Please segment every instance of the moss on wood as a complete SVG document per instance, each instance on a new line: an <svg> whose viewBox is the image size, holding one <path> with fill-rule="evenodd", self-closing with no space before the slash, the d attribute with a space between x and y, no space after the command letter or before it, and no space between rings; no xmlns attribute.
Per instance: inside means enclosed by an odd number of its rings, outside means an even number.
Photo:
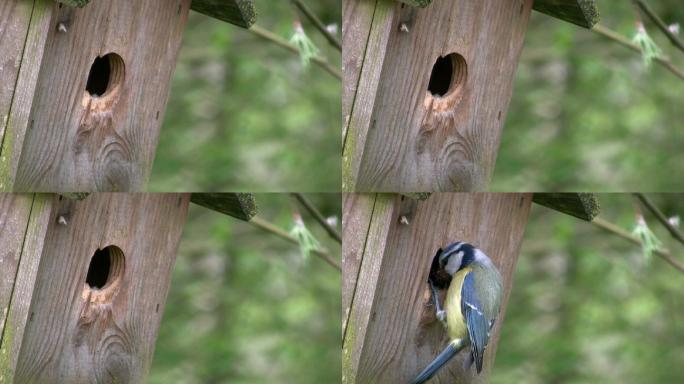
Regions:
<svg viewBox="0 0 684 384"><path fill-rule="evenodd" d="M592 28L599 20L599 14L595 0L535 0L532 8L538 11L585 28Z"/></svg>
<svg viewBox="0 0 684 384"><path fill-rule="evenodd" d="M593 194L589 193L534 193L533 202L572 216L579 218L583 220L590 221L599 214L600 208L597 197Z"/></svg>
<svg viewBox="0 0 684 384"><path fill-rule="evenodd" d="M230 216L237 218L241 220L248 221L257 214L257 208L253 194L249 193L194 193L191 197L191 202Z"/></svg>
<svg viewBox="0 0 684 384"><path fill-rule="evenodd" d="M76 7L83 7L88 4L91 0L57 0L58 2L69 6Z"/></svg>
<svg viewBox="0 0 684 384"><path fill-rule="evenodd" d="M425 7L431 3L433 1L431 0L398 0L401 2L409 5L421 7Z"/></svg>
<svg viewBox="0 0 684 384"><path fill-rule="evenodd" d="M252 0L193 0L191 4L191 9L218 19L224 21L231 23L244 28L248 28L256 22L256 11Z"/></svg>

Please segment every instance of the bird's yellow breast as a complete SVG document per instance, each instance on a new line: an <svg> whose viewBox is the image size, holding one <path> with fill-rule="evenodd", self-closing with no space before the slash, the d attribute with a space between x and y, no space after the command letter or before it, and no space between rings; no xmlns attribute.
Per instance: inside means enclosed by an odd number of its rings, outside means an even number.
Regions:
<svg viewBox="0 0 684 384"><path fill-rule="evenodd" d="M461 309L461 294L463 282L466 275L471 272L471 268L466 267L456 273L453 277L448 289L444 309L446 311L447 321L447 332L451 340L458 339L463 339L468 336L467 325Z"/></svg>

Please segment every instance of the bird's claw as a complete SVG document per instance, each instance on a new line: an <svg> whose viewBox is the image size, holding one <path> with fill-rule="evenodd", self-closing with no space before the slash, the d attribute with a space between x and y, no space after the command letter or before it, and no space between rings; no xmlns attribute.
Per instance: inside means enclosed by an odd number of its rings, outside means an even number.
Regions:
<svg viewBox="0 0 684 384"><path fill-rule="evenodd" d="M437 319L444 323L446 322L446 311L442 310L440 310L436 312L436 315Z"/></svg>

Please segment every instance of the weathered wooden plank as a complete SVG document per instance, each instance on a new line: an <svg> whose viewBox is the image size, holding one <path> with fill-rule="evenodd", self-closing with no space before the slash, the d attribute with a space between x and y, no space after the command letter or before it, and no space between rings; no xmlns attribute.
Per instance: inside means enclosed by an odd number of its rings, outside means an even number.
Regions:
<svg viewBox="0 0 684 384"><path fill-rule="evenodd" d="M443 327L435 318L426 281L432 259L437 249L457 240L469 241L479 247L490 256L503 275L505 292L501 313L485 356L485 371L478 376L473 369L465 373L463 364L466 354L462 353L434 378L433 382L481 383L487 381L488 371L493 363L500 328L504 319L505 307L512 283L512 276L522 240L532 199L531 194L468 194L443 193L431 195L427 200L421 201L403 197L378 197L372 216L352 304L351 315L344 339L343 383L408 383L443 349L447 341ZM380 200L384 209L377 211ZM355 239L344 238L345 244ZM357 209L368 209L360 204Z"/></svg>
<svg viewBox="0 0 684 384"><path fill-rule="evenodd" d="M578 25L585 28L592 28L599 20L599 12L595 0L534 0L534 7L535 10L574 24Z"/></svg>
<svg viewBox="0 0 684 384"><path fill-rule="evenodd" d="M19 355L28 324L32 318L32 313L30 307L38 274L39 266L45 242L45 237L53 210L52 199L48 196L37 195L24 197L32 202L27 224L23 226L24 222L14 223L20 226L12 231L23 240L19 249L20 257L18 268L12 289L12 294L4 328L1 336L0 347L0 383L13 383L15 370L17 366ZM17 213L21 214L26 211L20 208Z"/></svg>
<svg viewBox="0 0 684 384"><path fill-rule="evenodd" d="M2 40L3 58L5 53L14 55L7 58L13 63L1 69L0 80L9 82L0 84L0 88L6 87L7 93L2 96L3 100L0 104L10 103L10 109L0 110L1 115L0 126L4 127L0 149L0 192L12 190L21 154L26 132L31 126L30 113L33 105L39 72L44 52L47 35L52 26L51 22L53 3L48 0L6 0L1 8L2 14L0 18L3 22ZM19 36L23 30L25 38ZM17 71L19 75L15 76L11 73ZM9 25L7 17L11 17Z"/></svg>
<svg viewBox="0 0 684 384"><path fill-rule="evenodd" d="M533 9L549 15L575 24L587 28L592 28L599 20L599 12L594 0L534 0ZM397 0L412 6L424 7L430 4L433 0Z"/></svg>
<svg viewBox="0 0 684 384"><path fill-rule="evenodd" d="M2 151L2 143L18 76L22 57L21 53L26 42L27 32L30 22L33 5L33 1L14 1L8 0L0 3L0 52L3 52L0 56L0 154Z"/></svg>
<svg viewBox="0 0 684 384"><path fill-rule="evenodd" d="M252 0L194 0L192 3L192 9L218 19L237 25L241 27L248 28L253 25L256 19L256 11ZM92 0L56 0L59 2L74 7L82 7L88 4Z"/></svg>
<svg viewBox="0 0 684 384"><path fill-rule="evenodd" d="M600 213L600 206L596 195L589 193L534 193L533 202L572 216L579 218L586 221L591 221Z"/></svg>
<svg viewBox="0 0 684 384"><path fill-rule="evenodd" d="M241 220L248 221L257 214L257 208L254 195L249 193L193 193L190 201L194 203Z"/></svg>
<svg viewBox="0 0 684 384"><path fill-rule="evenodd" d="M359 81L363 64L365 50L366 50L372 24L373 16L377 0L347 0L342 2L343 17L342 24L342 33L344 53L342 57L343 84L342 93L343 138L347 138L347 131L349 127L352 107L355 95L359 86Z"/></svg>
<svg viewBox="0 0 684 384"><path fill-rule="evenodd" d="M30 215L33 196L27 195L0 194L0 347L5 321L10 305L10 301L20 259L22 246L26 229Z"/></svg>
<svg viewBox="0 0 684 384"><path fill-rule="evenodd" d="M352 43L350 50L353 54L363 53L364 56L356 59L356 65L362 66L345 75L344 82L351 82L352 86L356 87L354 94L346 94L347 102L351 106L350 115L346 117L342 164L342 190L346 192L357 191L357 175L360 169L374 107L377 97L388 40L395 26L394 6L391 0L350 0L364 3L357 12L343 15L343 24L348 24L343 34L343 51L346 52L348 44ZM356 29L360 30L357 37L363 39L363 33L368 30L367 42L358 47L354 46L354 35L345 38L344 33L353 33ZM356 17L360 12L367 13L372 12L372 17ZM357 76L353 71L360 71L357 84L353 84ZM349 86L345 85L343 90Z"/></svg>
<svg viewBox="0 0 684 384"><path fill-rule="evenodd" d="M377 195L375 199L369 225L365 234L362 230L354 230L348 227L346 231L347 236L352 235L359 235L360 239L343 238L343 246L364 243L357 271L357 275L354 275L354 265L347 263L347 269L343 269L343 280L349 280L347 288L353 287L353 292L348 292L344 294L351 297L349 314L346 318L343 337L343 346L342 383L356 383L359 367L362 363L362 356L368 331L374 319L373 308L376 294L377 282L381 275L382 271L383 258L375 255L382 255L383 251L387 245L389 231L392 226L392 218L396 217L397 201L401 198L391 195ZM355 213L342 208L353 216L368 214L363 212ZM357 209L368 209L368 204L357 205Z"/></svg>
<svg viewBox="0 0 684 384"><path fill-rule="evenodd" d="M23 146L16 145L14 150L22 150L13 187L14 191L81 192L90 191L137 191L143 189L150 171L170 87L170 83L190 5L190 0L167 0L150 0L133 2L126 0L96 1L83 8L61 7L49 0L36 0L41 4L50 3L48 14L52 20L43 38L47 37L42 63L38 61L31 67L38 80L30 116L30 129L26 130ZM91 77L91 69L96 59L114 53L95 66Z"/></svg>
<svg viewBox="0 0 684 384"><path fill-rule="evenodd" d="M349 317L357 277L361 263L373 210L376 198L375 194L343 194L343 211L342 220L343 238L348 240L342 244L342 303L343 335L345 332Z"/></svg>
<svg viewBox="0 0 684 384"><path fill-rule="evenodd" d="M189 202L189 195L163 194L92 194L84 200L78 201L57 197L53 198L54 210L50 216L30 307L30 313L18 358L14 383L66 382L71 383L143 383L152 358L159 325L170 283L171 273ZM114 245L120 250L112 254L108 268L102 264L89 272L89 265L95 252ZM102 281L98 285L95 272L101 272Z"/></svg>
<svg viewBox="0 0 684 384"><path fill-rule="evenodd" d="M192 5L192 9L210 16L236 25L244 28L248 28L256 22L256 11L252 0L193 0Z"/></svg>
<svg viewBox="0 0 684 384"><path fill-rule="evenodd" d="M510 99L515 71L531 11L532 1L486 0L476 2L467 0L435 1L427 8L410 7L390 0L379 0L373 20L386 35L368 43L344 149L343 170L343 190L348 191L389 191L404 192L427 191L469 191L486 189L493 171L506 112ZM442 96L430 90L433 68L440 58L455 54L445 62L450 63L448 74L438 85L451 89ZM366 80L363 74L367 72L374 74ZM381 6L391 9L378 13Z"/></svg>

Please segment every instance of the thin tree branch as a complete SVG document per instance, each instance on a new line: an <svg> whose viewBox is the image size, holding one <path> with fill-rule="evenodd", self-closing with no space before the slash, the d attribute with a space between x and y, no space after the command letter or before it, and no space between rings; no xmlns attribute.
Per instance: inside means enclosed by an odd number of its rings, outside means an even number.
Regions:
<svg viewBox="0 0 684 384"><path fill-rule="evenodd" d="M618 226L612 223L597 217L591 223L596 226L620 237L637 245L642 245L641 240ZM654 253L663 259L680 272L684 273L684 265L680 263L675 259L674 259L669 251L665 249L655 249Z"/></svg>
<svg viewBox="0 0 684 384"><path fill-rule="evenodd" d="M329 235L339 243L342 244L342 238L335 228L330 225L323 216L311 202L305 197L300 193L293 193L293 195L297 200L313 217L324 229Z"/></svg>
<svg viewBox="0 0 684 384"><path fill-rule="evenodd" d="M306 16L319 31L329 42L332 45L342 53L342 45L335 35L328 31L326 27L323 23L311 9L305 4L300 0L292 0L293 4Z"/></svg>
<svg viewBox="0 0 684 384"><path fill-rule="evenodd" d="M248 222L251 224L261 229L284 239L294 244L299 244L296 238L295 238L285 231L271 223L258 217L254 217ZM312 252L321 258L334 268L341 272L341 267L340 263L324 250L314 248Z"/></svg>
<svg viewBox="0 0 684 384"><path fill-rule="evenodd" d="M684 235L675 227L671 224L667 218L646 196L641 193L635 193L635 195L640 201L658 220L670 233L674 238L684 245Z"/></svg>
<svg viewBox="0 0 684 384"><path fill-rule="evenodd" d="M667 37L674 46L684 53L684 42L677 37L668 27L664 21L655 13L645 1L641 0L633 0L637 5L657 26Z"/></svg>
<svg viewBox="0 0 684 384"><path fill-rule="evenodd" d="M630 49L641 54L641 49L640 47L618 33L608 28L601 25L595 25L592 30L592 31L597 33ZM678 68L667 58L658 56L653 59L655 61L663 66L682 80L684 80L684 70Z"/></svg>
<svg viewBox="0 0 684 384"><path fill-rule="evenodd" d="M274 43L294 53L300 54L298 48L281 37L257 25L253 25L249 30L254 34L264 39ZM342 81L342 75L340 71L332 66L325 57L315 56L311 61L318 65L339 80Z"/></svg>

